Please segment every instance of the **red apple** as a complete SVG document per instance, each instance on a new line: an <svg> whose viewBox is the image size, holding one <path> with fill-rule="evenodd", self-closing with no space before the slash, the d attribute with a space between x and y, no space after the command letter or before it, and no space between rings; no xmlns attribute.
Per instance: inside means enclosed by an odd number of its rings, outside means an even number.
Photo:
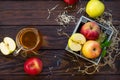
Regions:
<svg viewBox="0 0 120 80"><path fill-rule="evenodd" d="M74 4L79 0L65 0L63 1L70 5Z"/></svg>
<svg viewBox="0 0 120 80"><path fill-rule="evenodd" d="M81 28L80 33L81 33L87 38L85 39L91 40L95 40L99 37L100 31L100 27L94 22L88 22L84 24Z"/></svg>
<svg viewBox="0 0 120 80"><path fill-rule="evenodd" d="M96 41L92 40L88 40L83 46L82 50L82 54L87 58L92 59L96 58L100 55L101 51L100 43L99 43Z"/></svg>
<svg viewBox="0 0 120 80"><path fill-rule="evenodd" d="M24 70L27 74L32 75L36 75L40 73L42 71L43 65L42 61L38 58L34 57L30 58L24 63Z"/></svg>

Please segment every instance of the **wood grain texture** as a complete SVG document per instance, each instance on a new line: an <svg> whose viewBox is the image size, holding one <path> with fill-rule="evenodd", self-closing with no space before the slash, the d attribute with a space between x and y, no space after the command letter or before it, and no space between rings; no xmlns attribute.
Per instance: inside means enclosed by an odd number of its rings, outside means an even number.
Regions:
<svg viewBox="0 0 120 80"><path fill-rule="evenodd" d="M53 1L49 0L51 1L36 1L38 2L34 1L0 1L0 24L3 25L30 25L28 24L35 25L58 25L56 21L54 20L57 18L58 14L63 13L61 12L65 11L64 9L67 5L62 1ZM119 9L119 7L120 1L109 1L107 2L108 1L104 2L106 5L106 10L110 10L114 18L113 17L114 21L113 19L113 24L118 25L116 24L120 24L119 20L117 19L120 19L119 14L120 14ZM77 11L78 11L82 4L82 6L85 6L86 4L86 0L85 2L83 1L84 2L80 3L77 4L77 8L75 8L71 14L77 16L75 15ZM57 10L52 11L51 16L48 20L47 18L49 14L48 13L48 9L50 9L56 6L56 5L60 5L55 9Z"/></svg>
<svg viewBox="0 0 120 80"><path fill-rule="evenodd" d="M58 35L57 30L58 28L59 30L59 26L53 26L55 25L51 26L46 26L42 25L38 26L23 26L17 25L19 26L0 26L0 31L1 29L0 34L0 41L2 41L5 36L7 36L12 37L15 41L16 36L19 31L20 30L26 27L32 27L36 28L42 33L43 37L43 38L47 43L47 45L41 48L48 49L65 49L65 48L67 44L68 37L66 36L62 36ZM72 34L72 30L76 27L74 26L70 25L72 26L68 26L67 29L64 30L67 34L71 35ZM63 44L64 43L66 44Z"/></svg>
<svg viewBox="0 0 120 80"><path fill-rule="evenodd" d="M72 60L77 60L75 56L69 53L68 53L64 50L39 50L39 52L37 53L41 54L36 56L34 55L28 55L28 57L27 58L23 58L23 57L19 55L20 56L15 57L11 54L12 55L6 56L0 55L0 75L8 76L9 75L13 76L14 75L23 75L21 76L27 75L24 72L23 67L25 60L30 57L36 57L40 58L43 62L44 66L43 71L39 76L43 76L42 75L46 76L50 74L56 76L54 75L58 76L59 75L63 76L67 75L65 76L76 75L84 75L76 69L74 68L77 68L79 66L84 67L84 63L89 63L89 62L80 58L79 59L78 58L79 62L75 62ZM120 61L118 58L116 61L116 64L118 71L115 71L113 70L107 66L104 67L100 69L100 72L95 74L96 75L118 75L120 74L119 61ZM79 63L80 62L82 63Z"/></svg>
<svg viewBox="0 0 120 80"><path fill-rule="evenodd" d="M13 76L12 78L11 76L5 76L5 77L8 77L8 80L21 80L19 77L21 77L22 78L22 80L78 80L78 79L82 79L82 80L91 80L92 79L92 80L119 80L120 78L119 78L119 75L115 75L114 77L113 75L106 75L106 76L102 76L101 74L100 76L95 76L94 78L93 76L88 76L88 75L85 75L85 76L76 76L75 78L73 76L50 76L50 75L46 76L45 78L44 76L39 77L39 76L33 77L32 76ZM0 78L1 80L6 80L4 78ZM3 77L4 77L4 76Z"/></svg>
<svg viewBox="0 0 120 80"><path fill-rule="evenodd" d="M100 72L96 72L95 74L91 75L86 75L79 72L75 68L79 66L84 67L84 63L90 63L86 61L80 58L79 57L79 62L75 62L72 60L76 59L76 57L64 50L67 44L68 37L66 36L61 36L57 34L57 29L60 29L61 27L55 20L59 14L65 11L64 7L68 6L62 1L64 0L17 0L19 1L13 0L0 0L0 42L2 41L4 37L8 36L14 39L15 40L16 35L22 28L29 27L34 27L38 29L42 34L44 39L47 43L47 45L41 47L38 52L41 55L28 55L28 57L24 58L21 56L14 57L12 54L8 56L4 56L0 51L0 80L120 80L120 56L118 56L115 62L115 63L117 70L112 69L107 66L103 67L101 67ZM39 58L43 61L44 67L42 73L36 76L30 76L25 73L23 69L24 62L30 57L33 57L31 56L35 56ZM118 0L101 0L105 3L106 7L106 11L108 11L112 13L113 17L113 24L116 28L120 30L119 26L120 24L120 11L119 7L120 1ZM85 3L89 0L82 0L82 2L76 4L76 8L71 10L70 15L74 15L77 19L83 14L76 14L80 7L83 7L87 4ZM70 36L75 27L75 23L70 23L66 28L62 27L66 33ZM57 5L59 5L51 14L50 18L48 19L47 20L48 14L48 9L51 9Z"/></svg>

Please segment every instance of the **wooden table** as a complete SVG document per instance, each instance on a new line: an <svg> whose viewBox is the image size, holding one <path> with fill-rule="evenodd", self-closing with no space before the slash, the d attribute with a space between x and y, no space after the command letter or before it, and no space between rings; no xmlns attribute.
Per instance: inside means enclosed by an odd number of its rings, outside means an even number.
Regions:
<svg viewBox="0 0 120 80"><path fill-rule="evenodd" d="M20 0L0 0L0 41L2 41L4 37L8 36L11 37L15 40L16 35L18 31L27 26L33 26L38 29L40 30L44 37L44 40L48 41L48 46L43 46L39 51L40 56L36 56L38 57L42 60L44 65L42 73L36 76L30 76L25 73L23 69L23 65L26 59L30 57L31 56L29 56L25 58L21 56L20 55L16 57L11 54L12 55L4 56L1 52L0 55L0 80L120 80L120 58L119 55L115 61L116 70L111 69L109 66L104 67L100 69L100 71L95 73L91 75L85 74L80 72L74 67L79 66L79 61L80 63L87 62L80 58L78 59L75 56L71 55L65 51L65 48L67 43L68 37L67 37L63 35L62 36L58 35L57 30L61 27L55 20L59 14L65 11L64 7L68 6L63 2L63 0ZM120 7L119 9L120 1L118 0L102 0L104 3L106 7L106 11L108 11L112 13L113 19L113 25L116 27L120 27ZM80 7L84 7L88 0L81 0L81 2L77 3L75 7L73 9L69 10L69 14L74 16L78 18L84 14L77 14L77 10L78 11ZM66 28L62 27L66 33L70 36L75 27L75 23L69 23ZM51 12L49 19L48 17L49 13L48 12L48 8L49 10L51 9L56 6L56 8L52 11ZM73 59L78 60L80 60L77 62L73 61Z"/></svg>

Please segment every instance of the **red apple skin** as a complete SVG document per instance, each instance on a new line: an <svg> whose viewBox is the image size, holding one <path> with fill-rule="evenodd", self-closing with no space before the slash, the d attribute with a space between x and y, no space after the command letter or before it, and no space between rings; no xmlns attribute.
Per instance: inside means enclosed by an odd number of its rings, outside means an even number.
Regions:
<svg viewBox="0 0 120 80"><path fill-rule="evenodd" d="M99 37L100 31L100 27L94 22L88 22L84 24L81 28L80 33L81 33L87 38L85 39L91 40L95 40Z"/></svg>
<svg viewBox="0 0 120 80"><path fill-rule="evenodd" d="M65 0L63 1L70 5L76 4L75 3L79 0Z"/></svg>
<svg viewBox="0 0 120 80"><path fill-rule="evenodd" d="M100 43L99 43L96 41L92 40L88 40L83 46L82 50L82 54L87 58L92 59L96 58L101 54L101 50Z"/></svg>
<svg viewBox="0 0 120 80"><path fill-rule="evenodd" d="M40 73L42 71L43 65L42 61L38 58L34 57L33 57L31 58L30 58L27 60L26 61L24 64L24 70L27 74L32 75L36 75Z"/></svg>

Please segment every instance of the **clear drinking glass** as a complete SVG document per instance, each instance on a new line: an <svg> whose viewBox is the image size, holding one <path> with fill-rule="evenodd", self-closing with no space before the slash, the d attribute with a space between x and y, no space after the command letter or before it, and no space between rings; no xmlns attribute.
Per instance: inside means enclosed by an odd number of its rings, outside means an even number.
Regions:
<svg viewBox="0 0 120 80"><path fill-rule="evenodd" d="M42 45L43 41L43 38L39 30L35 28L24 28L20 30L17 34L16 38L16 42L18 49L12 54L15 56L17 56L22 50L22 53L27 53L25 54L31 53L35 53L39 50Z"/></svg>

